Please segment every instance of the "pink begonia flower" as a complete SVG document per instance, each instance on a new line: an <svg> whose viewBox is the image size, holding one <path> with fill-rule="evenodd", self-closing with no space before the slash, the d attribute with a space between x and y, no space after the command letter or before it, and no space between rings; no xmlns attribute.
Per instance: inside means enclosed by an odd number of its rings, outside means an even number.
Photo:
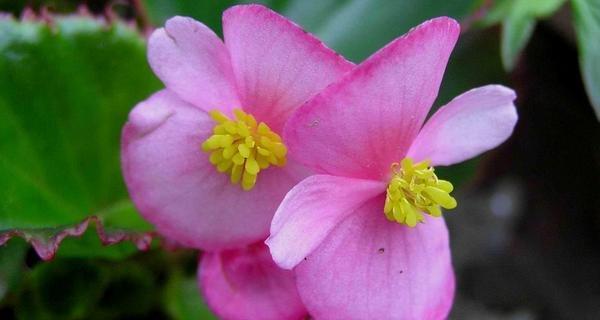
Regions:
<svg viewBox="0 0 600 320"><path fill-rule="evenodd" d="M294 113L284 129L284 138L294 159L320 173L304 179L287 194L273 218L270 237L267 242L275 262L282 267L295 270L299 293L310 314L317 319L441 319L446 317L452 305L455 283L446 227L439 207L450 209L456 206L456 200L451 195L452 183L437 178L432 166L458 163L497 146L509 137L517 121L513 91L503 86L491 85L471 90L459 96L441 108L423 125L437 94L448 59L459 35L459 23L449 18L443 17L428 21L392 42L310 100Z"/></svg>
<svg viewBox="0 0 600 320"><path fill-rule="evenodd" d="M262 242L243 249L235 249L218 253L205 253L202 257L198 271L199 275L198 279L200 287L207 303L221 319L251 319L272 320L291 319L298 320L303 319L308 315L298 295L292 271L280 269L273 261L267 247Z"/></svg>
<svg viewBox="0 0 600 320"><path fill-rule="evenodd" d="M131 112L122 134L122 167L129 192L140 213L155 226L160 233L187 246L207 250L239 248L267 238L272 216L286 193L306 176L306 169L288 158L285 144L278 135L292 112L307 100L354 66L287 19L260 5L243 5L230 8L223 15L224 43L205 25L190 18L176 17L167 21L165 27L157 30L151 35L148 45L148 63L167 87L137 105Z"/></svg>

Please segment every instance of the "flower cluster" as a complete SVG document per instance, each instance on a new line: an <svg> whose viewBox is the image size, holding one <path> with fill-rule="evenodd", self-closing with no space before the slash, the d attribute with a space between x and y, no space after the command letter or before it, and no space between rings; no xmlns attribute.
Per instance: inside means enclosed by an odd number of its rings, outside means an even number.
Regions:
<svg viewBox="0 0 600 320"><path fill-rule="evenodd" d="M220 316L227 319L301 319L309 315L317 319L441 319L449 313L454 293L454 278L442 208L451 209L457 206L451 183L436 176L434 167L449 165L469 159L504 142L510 135L517 120L514 91L496 84L464 92L425 121L438 92L447 61L460 33L457 22L445 17L429 20L384 47L357 66L346 60L289 20L258 4L231 7L223 14L223 42L205 25L186 17L175 17L153 33L148 42L148 57L151 67L166 87L134 107L122 134L122 168L130 194L139 211L162 234L186 246L204 250L199 268L199 285L209 306Z"/></svg>

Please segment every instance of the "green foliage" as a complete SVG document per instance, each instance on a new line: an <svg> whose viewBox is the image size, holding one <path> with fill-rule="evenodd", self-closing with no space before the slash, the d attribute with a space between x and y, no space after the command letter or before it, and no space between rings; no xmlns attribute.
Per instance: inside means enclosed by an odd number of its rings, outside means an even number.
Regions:
<svg viewBox="0 0 600 320"><path fill-rule="evenodd" d="M600 121L600 2L596 0L572 0L572 5L574 17L574 25L576 30L579 49L580 65L581 71L586 89L597 117Z"/></svg>
<svg viewBox="0 0 600 320"><path fill-rule="evenodd" d="M394 0L366 1L349 0L341 1L334 0L314 1L290 0L281 12L303 26L309 31L315 34L331 47L353 61L360 62L393 39L403 34L413 27L428 19L444 15L459 19L466 16L478 2L473 0L442 1L432 0L410 1L406 0L402 1Z"/></svg>
<svg viewBox="0 0 600 320"><path fill-rule="evenodd" d="M543 19L550 16L564 4L565 0L505 0L501 1L497 1L489 14L483 20L483 25L490 25L502 22L501 52L502 60L505 70L512 70L515 64L519 54L525 46L532 34L537 20Z"/></svg>
<svg viewBox="0 0 600 320"><path fill-rule="evenodd" d="M187 278L177 272L171 276L166 288L164 299L165 308L170 317L175 320L188 320L203 319L208 320L216 318L204 304L200 303L201 299L198 288L196 278L194 277Z"/></svg>
<svg viewBox="0 0 600 320"><path fill-rule="evenodd" d="M167 252L160 250L154 250L130 256L128 259L112 261L101 258L57 258L47 262L36 262L31 255L25 264L24 258L27 247L25 241L14 241L0 248L0 314L4 317L10 309L17 319L71 320L82 319L100 320L121 319L215 319L201 299L195 278L197 263L197 252L182 250Z"/></svg>
<svg viewBox="0 0 600 320"><path fill-rule="evenodd" d="M224 10L236 3L236 1L230 0L210 0L196 1L180 0L176 1L166 0L143 0L148 12L150 18L153 23L158 26L162 26L167 19L176 15L190 16L203 23L208 26L217 33L221 34L221 15Z"/></svg>
<svg viewBox="0 0 600 320"><path fill-rule="evenodd" d="M12 241L10 244L0 247L0 302L5 297L7 293L15 289L20 284L24 266L24 259L27 247L24 241Z"/></svg>
<svg viewBox="0 0 600 320"><path fill-rule="evenodd" d="M68 319L81 318L87 314L100 298L101 289L104 285L106 274L100 267L88 261L82 260L75 261L63 260L58 260L52 263L38 265L34 270L32 274L33 281L32 292L32 303L34 308L22 308L21 312L25 313L29 311L38 310L43 310L46 315L51 318L64 318Z"/></svg>
<svg viewBox="0 0 600 320"><path fill-rule="evenodd" d="M427 19L443 15L451 16L458 19L468 14L478 1L474 0L443 1L433 0L412 1L384 0L372 1L340 0L264 0L260 1L236 1L241 3L259 2L283 14L302 26L307 30L315 34L327 44L350 59L356 61L362 60L394 38ZM188 15L201 21L220 34L221 27L221 11L236 2L215 0L197 1L144 0L147 6L152 21L157 25L164 24L165 19L176 14Z"/></svg>
<svg viewBox="0 0 600 320"><path fill-rule="evenodd" d="M0 188L4 191L0 202L0 236L19 230L24 237L36 239L51 252L56 236L92 215L97 215L104 224L108 235L113 232L144 231L150 229L130 205L120 173L119 154L120 130L131 107L160 86L146 65L143 38L135 31L120 23L108 25L99 20L82 17L56 17L51 26L39 21L18 22L9 18L0 19L0 112L3 116L0 128ZM92 250L87 249L88 255L102 251L99 245Z"/></svg>

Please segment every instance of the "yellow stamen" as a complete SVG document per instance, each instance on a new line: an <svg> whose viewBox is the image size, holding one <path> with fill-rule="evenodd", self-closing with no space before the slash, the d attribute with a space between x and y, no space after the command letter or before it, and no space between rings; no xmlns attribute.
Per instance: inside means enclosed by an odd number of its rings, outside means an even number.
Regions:
<svg viewBox="0 0 600 320"><path fill-rule="evenodd" d="M202 143L202 150L210 154L209 160L219 172L229 174L233 184L240 184L244 190L251 190L256 183L259 172L266 169L272 165L281 167L285 165L286 161L287 148L283 143L281 137L275 133L263 122L258 123L254 117L239 109L234 109L235 118L231 119L220 111L214 110L209 113L212 118L216 123L211 136Z"/></svg>
<svg viewBox="0 0 600 320"><path fill-rule="evenodd" d="M404 158L399 165L397 162L392 165L393 175L388 186L384 209L384 212L389 221L393 221L413 227L419 222L424 221L423 213L436 217L441 217L441 207L445 209L454 209L457 205L457 201L449 194L453 189L453 185L448 181L438 179L434 172L434 168L430 166L428 161L423 161L415 163L409 158Z"/></svg>

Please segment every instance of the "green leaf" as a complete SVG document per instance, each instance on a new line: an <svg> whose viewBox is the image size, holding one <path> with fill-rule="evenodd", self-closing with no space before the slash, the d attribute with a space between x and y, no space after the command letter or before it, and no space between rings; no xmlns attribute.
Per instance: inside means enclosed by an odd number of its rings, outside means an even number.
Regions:
<svg viewBox="0 0 600 320"><path fill-rule="evenodd" d="M506 70L512 70L514 67L518 56L525 46L532 34L536 23L535 18L527 16L510 14L504 21L502 25L501 50L502 63Z"/></svg>
<svg viewBox="0 0 600 320"><path fill-rule="evenodd" d="M593 0L572 0L572 5L574 16L574 24L577 35L577 39L579 48L580 66L583 77L585 87L597 117L600 121L600 2Z"/></svg>
<svg viewBox="0 0 600 320"><path fill-rule="evenodd" d="M502 20L502 26L501 53L503 64L506 70L513 70L518 56L525 46L532 34L537 20L549 17L557 10L561 7L565 0L507 0L497 3L484 23L489 24Z"/></svg>
<svg viewBox="0 0 600 320"><path fill-rule="evenodd" d="M102 268L88 260L78 259L68 260L58 259L52 262L37 265L31 275L31 287L23 293L17 306L17 312L20 318L74 319L82 319L88 314L100 299L107 280L107 272Z"/></svg>
<svg viewBox="0 0 600 320"><path fill-rule="evenodd" d="M20 282L24 267L25 256L27 249L26 244L22 241L10 241L12 242L8 245L0 247L0 301L2 301L6 294L13 290L18 284Z"/></svg>
<svg viewBox="0 0 600 320"><path fill-rule="evenodd" d="M147 315L157 302L159 296L156 276L152 272L149 266L134 262L128 261L124 261L118 264L112 263L104 267L110 269L108 280L104 288L102 296L95 307L93 313L87 317L90 319L114 319L116 314L123 318L137 316Z"/></svg>
<svg viewBox="0 0 600 320"><path fill-rule="evenodd" d="M350 0L340 1L335 0L313 1L294 0L288 1L286 6L282 8L282 13L318 36L328 45L349 59L355 61L361 61L389 42L425 20L444 15L459 19L467 15L478 1L472 0L443 1L431 0L412 1L406 0L391 0L369 1Z"/></svg>
<svg viewBox="0 0 600 320"><path fill-rule="evenodd" d="M0 245L13 236L19 235L27 239L44 259L52 258L63 237L82 235L90 222L95 223L104 245L123 240L133 240L141 247L147 247L149 226L140 219L129 201L120 173L119 152L120 130L132 106L160 87L146 64L144 39L134 30L118 22L108 25L97 19L74 16L55 17L51 26L39 21L20 22L7 18L0 19L0 115L0 181L0 189L4 191L0 203ZM86 251L89 256L106 249L96 246Z"/></svg>
<svg viewBox="0 0 600 320"><path fill-rule="evenodd" d="M221 33L221 15L224 10L236 3L236 1L230 0L204 0L200 1L178 0L142 0L145 6L151 21L157 26L163 26L165 21L169 18L178 15L189 16L203 23L219 34Z"/></svg>
<svg viewBox="0 0 600 320"><path fill-rule="evenodd" d="M318 36L331 47L352 60L359 62L394 38L401 35L413 27L427 19L443 15L460 18L469 13L480 0L462 0L450 1L428 0L415 1L403 0L384 0L372 1L350 0L276 0L249 1L251 0L233 1L208 0L204 1L172 0L143 0L150 16L155 25L162 26L167 18L176 14L191 16L204 23L219 34L221 30L221 12L235 3L248 3L259 2L281 13Z"/></svg>
<svg viewBox="0 0 600 320"><path fill-rule="evenodd" d="M165 308L171 318L175 320L194 320L201 319L206 320L213 319L217 319L204 304L200 296L198 286L195 278L186 278L175 272L171 277L165 291L165 296L164 300L165 304Z"/></svg>

